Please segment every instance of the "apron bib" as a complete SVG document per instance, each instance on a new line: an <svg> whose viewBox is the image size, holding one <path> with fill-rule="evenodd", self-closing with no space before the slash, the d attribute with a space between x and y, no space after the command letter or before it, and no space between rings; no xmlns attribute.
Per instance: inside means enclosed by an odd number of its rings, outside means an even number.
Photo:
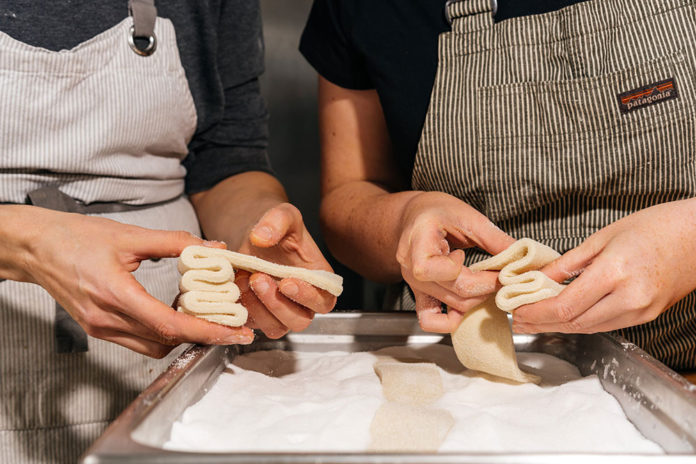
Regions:
<svg viewBox="0 0 696 464"><path fill-rule="evenodd" d="M133 16L73 49L54 52L26 45L0 32L0 189L0 203L37 203L37 198L51 197L50 192L73 209L148 228L168 230L184 230L201 235L195 212L183 194L185 170L181 165L197 123L194 104L179 57L173 25L169 20L155 17L154 4L134 2ZM50 295L37 285L4 280L0 284L0 462L74 462L124 408L168 365L179 349L163 360L153 360L112 343L89 337L87 352L57 353L54 326L62 316ZM144 261L134 275L150 294L169 305L176 296L179 277L175 259ZM152 37L145 53L137 53L132 46L133 35Z"/></svg>
<svg viewBox="0 0 696 464"><path fill-rule="evenodd" d="M696 96L696 11L693 0L591 0L546 14L521 17L494 24L491 0L454 0L446 6L453 30L439 36L439 65L413 171L412 188L448 192L476 208L514 238L531 237L563 253L576 246L597 230L635 211L665 202L696 196ZM676 370L696 367L696 299L692 293L652 322L617 332ZM467 253L467 265L483 258L484 254L475 250Z"/></svg>

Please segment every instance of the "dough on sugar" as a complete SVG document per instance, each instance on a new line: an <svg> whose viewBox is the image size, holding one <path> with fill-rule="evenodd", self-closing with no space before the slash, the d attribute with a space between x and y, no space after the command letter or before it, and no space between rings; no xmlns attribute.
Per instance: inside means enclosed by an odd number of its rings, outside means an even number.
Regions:
<svg viewBox="0 0 696 464"><path fill-rule="evenodd" d="M433 403L443 395L444 390L440 372L436 365L432 363L411 363L382 361L375 364L374 368L381 381L384 397L390 401L417 404L426 404Z"/></svg>
<svg viewBox="0 0 696 464"><path fill-rule="evenodd" d="M454 419L450 412L421 405L393 402L389 401L382 404L374 416L370 429L371 442L367 450L375 452L436 452L454 424Z"/></svg>
<svg viewBox="0 0 696 464"><path fill-rule="evenodd" d="M214 322L236 327L244 325L247 321L248 313L244 306L236 302L239 296L239 290L236 296L229 293L224 293L197 291L189 291L179 296L178 303L178 310L182 312Z"/></svg>
<svg viewBox="0 0 696 464"><path fill-rule="evenodd" d="M211 259L224 258L235 268L246 270L252 272L262 272L280 278L294 277L307 282L336 296L340 295L343 289L342 285L343 281L341 276L322 270L311 270L299 267L276 264L256 257L232 251L200 246L188 246L182 253L179 260L179 269L210 269L211 263L217 263L217 260L207 261Z"/></svg>
<svg viewBox="0 0 696 464"><path fill-rule="evenodd" d="M499 270L499 280L503 286L496 295L466 313L462 321L452 336L452 340L456 355L465 367L518 382L530 382L539 383L541 379L536 376L522 372L517 363L511 329L505 311L510 312L522 305L536 302L557 295L564 287L537 270L560 256L556 251L531 239L524 238L517 241L499 254L470 266L471 271Z"/></svg>

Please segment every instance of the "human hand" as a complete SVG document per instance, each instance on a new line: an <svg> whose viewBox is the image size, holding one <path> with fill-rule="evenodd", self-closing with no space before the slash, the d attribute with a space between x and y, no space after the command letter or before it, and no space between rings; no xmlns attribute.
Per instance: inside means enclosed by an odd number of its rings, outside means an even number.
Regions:
<svg viewBox="0 0 696 464"><path fill-rule="evenodd" d="M493 254L497 254L516 241L495 226L489 219L464 202L450 195L439 192L427 192L419 195L410 200L401 219L401 234L397 250L397 260L401 266L402 275L413 291L416 299L416 309L421 327L426 331L446 333L454 331L463 317L463 313L484 301L498 288L497 272L473 272L463 265L465 254L463 249L476 246ZM448 306L446 315L441 312L441 302Z"/></svg>
<svg viewBox="0 0 696 464"><path fill-rule="evenodd" d="M206 244L203 240L185 232L151 230L124 224L107 219L52 211L33 207L31 213L32 222L38 233L32 236L20 254L24 270L16 279L35 283L46 289L89 335L118 344L137 352L156 358L164 357L175 346L181 343L225 344L250 343L253 339L253 332L247 327L232 328L212 323L175 311L169 306L149 295L132 274L139 266L141 261L151 258L176 257L186 246Z"/></svg>
<svg viewBox="0 0 696 464"><path fill-rule="evenodd" d="M657 205L632 214L598 231L581 244L541 270L553 279L559 282L578 275L558 296L533 304L515 309L513 331L524 333L553 332L578 333L592 333L608 331L649 322L685 296L696 287L696 240L693 235L696 228L696 205L692 199Z"/></svg>
<svg viewBox="0 0 696 464"><path fill-rule="evenodd" d="M277 281L267 274L238 271L235 280L242 293L241 302L247 309L249 314L248 327L261 329L269 338L278 338L290 331L301 331L308 327L316 313L329 313L336 304L336 297L301 280L293 278L287 278ZM253 227L250 233L238 251L280 264L330 271L332 270L304 225L301 214L297 208L288 203L283 203L268 210Z"/></svg>

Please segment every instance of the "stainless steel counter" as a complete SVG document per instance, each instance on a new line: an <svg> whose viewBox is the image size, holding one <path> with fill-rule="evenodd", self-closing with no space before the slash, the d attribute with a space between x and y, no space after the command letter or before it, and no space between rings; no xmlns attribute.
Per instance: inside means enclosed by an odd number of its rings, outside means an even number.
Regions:
<svg viewBox="0 0 696 464"><path fill-rule="evenodd" d="M202 397L231 359L239 353L272 349L303 351L366 351L397 345L450 344L449 337L423 333L420 329L413 314L399 313L343 313L318 316L307 331L277 340L259 339L250 347L192 347L183 354L128 407L86 453L82 460L84 464L114 463L332 463L528 463L587 462L591 459L603 462L671 462L696 462L696 388L678 375L653 359L634 345L605 335L515 335L516 350L547 353L575 364L583 375L597 374L605 390L617 398L628 417L645 436L661 445L669 455L565 454L477 454L455 453L423 454L325 453L193 453L164 450L162 446L168 440L172 425L187 407Z"/></svg>

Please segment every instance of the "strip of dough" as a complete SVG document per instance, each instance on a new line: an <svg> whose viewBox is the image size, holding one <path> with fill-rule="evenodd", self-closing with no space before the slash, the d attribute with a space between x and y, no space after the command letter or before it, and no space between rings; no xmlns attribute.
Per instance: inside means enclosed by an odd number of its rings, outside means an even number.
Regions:
<svg viewBox="0 0 696 464"><path fill-rule="evenodd" d="M370 426L371 441L368 450L382 452L436 452L446 437L455 422L453 417L449 411L420 405L394 402L389 401L382 404L376 413Z"/></svg>
<svg viewBox="0 0 696 464"><path fill-rule="evenodd" d="M252 272L262 272L280 278L297 278L337 296L341 294L343 289L342 285L343 281L342 277L333 273L321 270L311 270L299 267L282 265L266 261L260 258L227 250L198 246L190 246L184 249L179 259L179 269L210 269L211 263L210 259L220 257L225 259L235 268L246 270Z"/></svg>
<svg viewBox="0 0 696 464"><path fill-rule="evenodd" d="M375 371L380 378L386 400L414 404L426 404L433 403L443 395L444 390L440 373L436 365L432 363L419 363L389 362L381 361L374 366Z"/></svg>
<svg viewBox="0 0 696 464"><path fill-rule="evenodd" d="M197 315L196 317L212 322L233 327L240 327L246 323L248 317L246 308L240 304L236 304L237 307L240 307L238 314L215 314Z"/></svg>
<svg viewBox="0 0 696 464"><path fill-rule="evenodd" d="M510 312L522 305L536 302L557 295L564 287L537 270L560 256L556 251L531 239L523 238L514 243L507 249L499 254L470 266L471 271L499 270L499 280L503 285L496 296L467 312L456 331L451 336L456 355L462 364L468 368L480 371L521 383L530 382L539 383L541 379L537 376L520 371L517 363L511 329L506 315L502 310Z"/></svg>

